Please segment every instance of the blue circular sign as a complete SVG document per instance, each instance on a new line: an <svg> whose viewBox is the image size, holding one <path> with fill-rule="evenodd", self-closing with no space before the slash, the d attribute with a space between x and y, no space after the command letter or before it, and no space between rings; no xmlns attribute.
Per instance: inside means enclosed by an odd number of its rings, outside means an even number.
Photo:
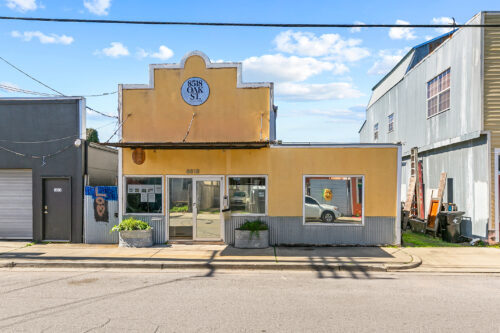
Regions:
<svg viewBox="0 0 500 333"><path fill-rule="evenodd" d="M206 81L201 78L197 77L191 77L184 82L181 88L181 93L182 97L186 103L190 105L197 106L202 104L208 99L210 92L209 86Z"/></svg>

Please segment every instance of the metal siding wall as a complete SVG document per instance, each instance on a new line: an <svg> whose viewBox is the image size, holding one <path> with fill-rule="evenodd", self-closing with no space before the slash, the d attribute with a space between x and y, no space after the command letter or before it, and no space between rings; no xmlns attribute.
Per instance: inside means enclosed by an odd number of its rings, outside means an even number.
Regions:
<svg viewBox="0 0 500 333"><path fill-rule="evenodd" d="M429 189L437 189L439 182L441 172L446 171L448 179L453 179L453 202L457 204L458 210L466 212L465 216L471 219L464 222L464 228L467 236L486 237L489 216L488 207L489 203L488 192L488 152L487 137L483 135L478 139L466 141L461 143L421 153L420 156L423 161L423 177L426 195ZM443 201L448 203L448 183L444 192ZM407 163L409 165L409 159Z"/></svg>
<svg viewBox="0 0 500 333"><path fill-rule="evenodd" d="M114 225L119 224L118 217L115 217L115 213L118 213L118 201L108 201L109 218L109 222L96 222L94 215L94 199L89 195L85 195L85 211L84 215L85 221L85 243L90 244L118 244L118 232L109 233L111 229Z"/></svg>
<svg viewBox="0 0 500 333"><path fill-rule="evenodd" d="M366 122L360 134L361 142L373 142L373 127L375 123L379 122L379 143L403 142L403 156L407 155L412 147L421 147L482 130L481 118L481 54L480 50L481 38L481 29L469 29L465 28L459 30L448 40L410 71L378 100L367 108ZM427 82L447 69L451 67L451 89L450 110L444 112L427 119L427 99L426 94ZM394 112L394 130L388 133L388 116ZM469 22L475 24L480 24L480 15Z"/></svg>
<svg viewBox="0 0 500 333"><path fill-rule="evenodd" d="M0 169L0 239L32 239L33 237L32 182L32 170L9 169L5 170Z"/></svg>
<svg viewBox="0 0 500 333"><path fill-rule="evenodd" d="M166 224L164 216L140 215L132 215L128 214L123 216L124 219L130 217L147 222L153 229L153 240L154 244L163 244L167 241L166 238Z"/></svg>
<svg viewBox="0 0 500 333"><path fill-rule="evenodd" d="M303 225L302 221L302 217L262 217L261 219L269 224L270 230L270 245L379 245L394 244L395 240L395 217L365 217L365 226L337 226L315 225ZM228 244L234 244L234 230L243 224L249 217L232 217L225 225L225 242Z"/></svg>

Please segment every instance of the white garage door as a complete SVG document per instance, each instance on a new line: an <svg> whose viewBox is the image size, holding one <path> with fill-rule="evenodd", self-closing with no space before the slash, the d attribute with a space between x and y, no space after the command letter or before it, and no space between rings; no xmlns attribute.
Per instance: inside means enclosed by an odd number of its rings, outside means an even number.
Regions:
<svg viewBox="0 0 500 333"><path fill-rule="evenodd" d="M0 169L0 239L32 239L32 220L33 216L32 211L32 170L8 169Z"/></svg>

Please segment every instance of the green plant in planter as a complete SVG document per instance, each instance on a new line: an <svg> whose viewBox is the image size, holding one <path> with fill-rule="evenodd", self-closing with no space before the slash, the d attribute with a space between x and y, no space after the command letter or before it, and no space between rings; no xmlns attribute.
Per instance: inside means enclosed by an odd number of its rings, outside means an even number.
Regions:
<svg viewBox="0 0 500 333"><path fill-rule="evenodd" d="M261 230L269 230L269 229L268 225L264 222L260 220L255 220L251 221L247 221L236 230L243 230L250 231L250 237L251 239L254 234L258 237Z"/></svg>
<svg viewBox="0 0 500 333"><path fill-rule="evenodd" d="M121 221L118 225L113 226L113 227L110 231L110 233L116 231L122 231L143 230L150 230L151 226L147 223L145 222L131 217Z"/></svg>

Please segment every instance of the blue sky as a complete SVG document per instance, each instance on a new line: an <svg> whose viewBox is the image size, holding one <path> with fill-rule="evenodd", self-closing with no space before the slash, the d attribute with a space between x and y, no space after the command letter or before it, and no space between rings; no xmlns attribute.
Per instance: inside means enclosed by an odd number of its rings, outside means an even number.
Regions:
<svg viewBox="0 0 500 333"><path fill-rule="evenodd" d="M301 29L222 27L150 26L0 21L0 55L37 78L67 95L89 95L116 91L118 83L148 83L148 63L177 63L188 51L201 50L214 61L243 61L243 81L275 81L275 103L278 107L278 138L287 141L359 142L358 130L364 119L364 109L370 97L371 89L411 47L444 33L435 29ZM197 1L77 0L0 0L0 16L20 16L178 21L202 21L276 23L409 23L420 24L449 22L452 16L459 23L464 23L481 10L498 10L498 1L312 1L274 0L232 1ZM46 93L51 92L0 61L0 84ZM98 128L101 141L108 139L115 127L113 120L88 111L87 116L88 127ZM89 97L86 102L91 107L109 114L116 114L117 98L115 94L103 97ZM27 96L10 93L0 88L0 97Z"/></svg>

